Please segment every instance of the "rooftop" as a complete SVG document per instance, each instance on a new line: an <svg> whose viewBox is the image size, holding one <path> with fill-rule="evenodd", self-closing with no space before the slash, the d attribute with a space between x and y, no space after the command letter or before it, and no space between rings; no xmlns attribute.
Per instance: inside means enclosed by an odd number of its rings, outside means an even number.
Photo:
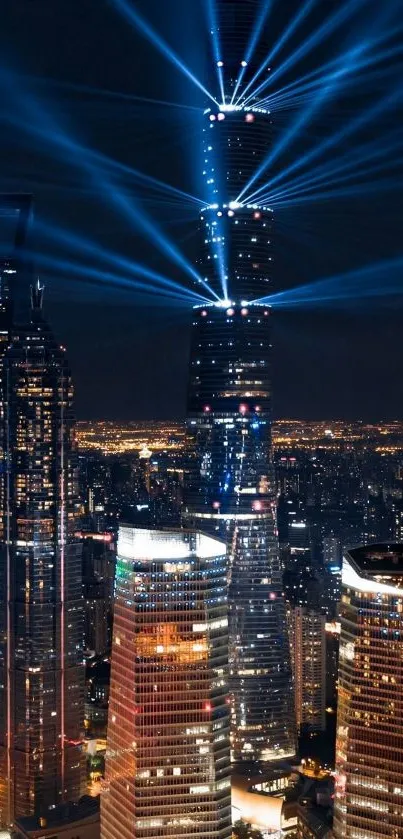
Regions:
<svg viewBox="0 0 403 839"><path fill-rule="evenodd" d="M331 808L314 804L310 802L304 807L305 802L300 802L298 813L298 818L304 822L310 828L312 832L318 839L322 839L330 833L332 825L332 812Z"/></svg>
<svg viewBox="0 0 403 839"><path fill-rule="evenodd" d="M78 822L87 819L98 817L100 808L99 797L95 798L89 796L85 796L77 803L65 803L47 811L42 817L36 815L24 816L16 820L16 827L27 833L50 828L56 829L70 823ZM46 818L46 824L42 821Z"/></svg>
<svg viewBox="0 0 403 839"><path fill-rule="evenodd" d="M393 543L380 543L354 548L348 551L347 557L350 563L359 575L368 578L372 578L383 574L403 576L403 544Z"/></svg>
<svg viewBox="0 0 403 839"><path fill-rule="evenodd" d="M210 558L223 556L226 552L226 547L223 542L196 531L174 530L154 530L138 528L121 524L119 529L118 548L118 558L123 559L148 561L161 560L169 560L178 561L194 557L203 558Z"/></svg>

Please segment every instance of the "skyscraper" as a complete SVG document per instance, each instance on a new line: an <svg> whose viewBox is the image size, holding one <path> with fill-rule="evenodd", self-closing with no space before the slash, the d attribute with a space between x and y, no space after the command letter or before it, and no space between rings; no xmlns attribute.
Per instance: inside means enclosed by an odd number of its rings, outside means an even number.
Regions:
<svg viewBox="0 0 403 839"><path fill-rule="evenodd" d="M82 773L80 738L83 715L83 614L80 543L73 535L76 528L76 487L75 460L72 448L72 384L63 348L58 346L42 314L42 290L39 281L33 289L29 322L12 328L11 343L4 356L4 422L2 432L3 468L1 474L4 502L2 513L4 536L0 548L0 814L2 824L10 824L17 816L43 812L50 806L80 797Z"/></svg>
<svg viewBox="0 0 403 839"><path fill-rule="evenodd" d="M342 578L341 624L336 755L336 784L334 834L337 839L369 837L402 839L403 835L403 633L403 546L396 544L388 545L380 544L351 549L344 557Z"/></svg>
<svg viewBox="0 0 403 839"><path fill-rule="evenodd" d="M101 831L102 839L210 839L231 839L228 677L228 625L225 545L203 534L179 531L153 531L121 526L119 531L106 766L106 788L101 798Z"/></svg>
<svg viewBox="0 0 403 839"><path fill-rule="evenodd" d="M299 606L289 606L290 643L294 677L296 723L300 730L321 731L326 729L326 647L325 616L317 609Z"/></svg>
<svg viewBox="0 0 403 839"><path fill-rule="evenodd" d="M273 248L273 217L269 207L240 201L240 193L265 159L271 144L271 122L270 113L235 92L241 72L245 83L253 76L257 64L248 66L244 55L261 6L256 0L222 0L218 5L218 32L222 59L218 63L225 93L223 103L205 111L203 169L209 202L200 214L201 245L200 274L218 296L217 303L194 309L188 406L188 426L195 450L187 474L184 516L187 522L227 539L230 577L230 681L233 697L233 756L235 760L270 760L295 754L292 684L276 524L276 496L271 451L271 309L256 302L271 291ZM258 63L264 51L264 42L257 45L253 60ZM263 180L257 178L254 188Z"/></svg>
<svg viewBox="0 0 403 839"><path fill-rule="evenodd" d="M11 332L13 320L16 286L22 287L27 267L24 251L32 217L33 200L30 194L0 194L0 210L1 222L5 222L6 231L3 231L3 223L0 228L4 234L3 251L0 257L0 463L4 463L5 455L2 448L4 443L4 361L5 353L10 342ZM0 511L4 510L5 500L4 494L5 488L5 482L0 479ZM0 540L4 538L3 526L4 522L4 516L0 514Z"/></svg>

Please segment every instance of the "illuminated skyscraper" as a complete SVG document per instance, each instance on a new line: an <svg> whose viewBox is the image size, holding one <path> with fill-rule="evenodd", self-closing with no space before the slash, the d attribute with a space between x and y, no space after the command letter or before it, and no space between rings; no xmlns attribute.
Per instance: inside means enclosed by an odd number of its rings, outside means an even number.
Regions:
<svg viewBox="0 0 403 839"><path fill-rule="evenodd" d="M1 233L5 235L0 260L0 463L4 463L5 455L3 449L4 435L4 359L6 350L10 342L11 330L13 321L16 286L23 287L26 271L26 265L23 253L30 227L32 216L32 196L28 194L0 194ZM3 470L0 471L0 510L4 510L5 499L4 494L5 484L1 477ZM4 516L0 514L0 540L3 536Z"/></svg>
<svg viewBox="0 0 403 839"><path fill-rule="evenodd" d="M246 66L245 49L262 5L256 0L221 0L217 7L225 103L205 112L203 170L209 202L199 215L202 245L199 271L219 298L218 303L194 309L187 424L195 445L193 459L188 468L184 520L227 540L230 578L230 683L233 696L233 756L235 760L270 760L295 754L292 682L276 524L276 496L271 451L271 345L270 308L255 302L271 291L273 248L273 217L269 207L240 201L240 193L265 159L271 144L271 120L269 112L233 94L241 72L245 83L257 67ZM256 47L254 62L264 53L264 43ZM255 189L263 179L256 178Z"/></svg>
<svg viewBox="0 0 403 839"><path fill-rule="evenodd" d="M17 816L44 812L48 807L80 797L82 780L80 738L84 707L83 686L83 614L80 543L74 537L77 498L74 454L72 450L72 384L63 348L58 346L42 315L42 289L38 283L33 290L30 320L25 325L13 327L11 344L4 356L4 432L2 445L5 457L2 474L4 502L2 512L4 536L0 546L0 814L2 824L10 824Z"/></svg>
<svg viewBox="0 0 403 839"><path fill-rule="evenodd" d="M225 545L205 535L180 531L154 531L122 526L119 531L106 766L106 788L101 798L101 839L229 839L231 834L228 678L228 625Z"/></svg>
<svg viewBox="0 0 403 839"><path fill-rule="evenodd" d="M290 606L289 611L290 644L294 678L295 702L296 723L300 730L323 731L326 727L326 645L325 616L317 610L308 607Z"/></svg>
<svg viewBox="0 0 403 839"><path fill-rule="evenodd" d="M380 544L349 550L344 559L342 577L341 623L336 758L336 786L334 832L336 839L351 839L368 837L401 839L403 835L403 562L403 546L398 544L386 545Z"/></svg>

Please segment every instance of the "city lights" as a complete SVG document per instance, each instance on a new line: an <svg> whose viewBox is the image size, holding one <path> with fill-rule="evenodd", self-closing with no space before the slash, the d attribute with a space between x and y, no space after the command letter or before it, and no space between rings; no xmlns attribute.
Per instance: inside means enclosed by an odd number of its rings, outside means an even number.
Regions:
<svg viewBox="0 0 403 839"><path fill-rule="evenodd" d="M72 811L87 806L102 839L228 839L232 836L365 837L372 834L397 837L403 829L403 421L367 422L365 416L387 415L400 387L399 368L389 361L399 353L398 319L402 298L403 254L395 229L402 178L402 24L399 0L295 0L107 1L88 25L86 14L56 32L52 15L31 30L36 13L27 7L23 14L24 73L7 47L0 69L5 158L9 143L10 181L37 185L39 208L52 199L29 239L32 196L7 195L0 204L6 239L16 220L17 232L11 254L0 258L0 702L0 831L57 835L56 809L75 838L82 827L68 824ZM76 349L78 417L175 416L178 420L73 420L75 394L64 347L67 330L81 332ZM49 275L62 281L54 293L62 328L57 340L44 318L43 298ZM298 415L325 416L325 420L272 419L277 399ZM319 411L327 387L329 404L363 420L336 420L334 410Z"/></svg>

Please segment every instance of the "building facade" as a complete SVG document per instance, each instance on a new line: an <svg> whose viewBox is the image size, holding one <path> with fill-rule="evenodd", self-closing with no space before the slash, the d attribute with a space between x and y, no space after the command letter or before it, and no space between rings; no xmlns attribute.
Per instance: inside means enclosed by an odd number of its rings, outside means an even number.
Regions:
<svg viewBox="0 0 403 839"><path fill-rule="evenodd" d="M334 834L337 839L393 838L400 839L403 835L403 557L403 546L399 544L378 544L350 550L344 557L342 576L341 624L336 754L336 776Z"/></svg>
<svg viewBox="0 0 403 839"><path fill-rule="evenodd" d="M326 727L326 616L316 610L305 607L290 607L289 619L291 659L293 667L294 681L296 722L299 730L324 731Z"/></svg>
<svg viewBox="0 0 403 839"><path fill-rule="evenodd" d="M235 96L238 81L251 79L256 68L245 63L245 46L258 16L260 4L254 0L245 3L223 0L216 6L222 56L223 104L206 109L203 139L203 174L209 199L200 214L201 249L198 269L217 297L216 303L194 309L188 405L188 430L194 449L185 480L184 521L226 540L228 546L230 622L230 680L233 718L232 741L234 760L270 760L295 754L292 683L276 523L276 494L271 451L271 310L257 301L271 291L273 254L273 214L268 207L239 200L240 193L264 160L271 143L271 120L269 112ZM264 40L254 53L256 63L264 50ZM260 185L263 175L254 182L255 189Z"/></svg>
<svg viewBox="0 0 403 839"><path fill-rule="evenodd" d="M33 813L39 814L64 801L78 799L81 793L82 769L80 745L84 706L83 633L83 612L80 544L75 537L77 506L75 458L73 450L72 384L63 348L58 346L42 314L42 290L39 284L33 289L30 319L25 325L13 327L11 343L5 354L3 363L4 393L4 420L2 430L3 465L1 479L4 502L2 511L3 537L0 548L0 818L3 825L13 823L15 818Z"/></svg>
<svg viewBox="0 0 403 839"><path fill-rule="evenodd" d="M228 625L225 545L205 535L182 531L154 531L121 526L119 531L115 599L105 790L101 798L101 839L225 839L231 838L231 814L228 676Z"/></svg>
<svg viewBox="0 0 403 839"><path fill-rule="evenodd" d="M111 642L113 588L115 567L115 547L112 534L108 532L104 533L79 532L75 534L81 538L82 548L82 572L84 603L85 612L84 619L84 642L87 655L106 656L110 654Z"/></svg>

